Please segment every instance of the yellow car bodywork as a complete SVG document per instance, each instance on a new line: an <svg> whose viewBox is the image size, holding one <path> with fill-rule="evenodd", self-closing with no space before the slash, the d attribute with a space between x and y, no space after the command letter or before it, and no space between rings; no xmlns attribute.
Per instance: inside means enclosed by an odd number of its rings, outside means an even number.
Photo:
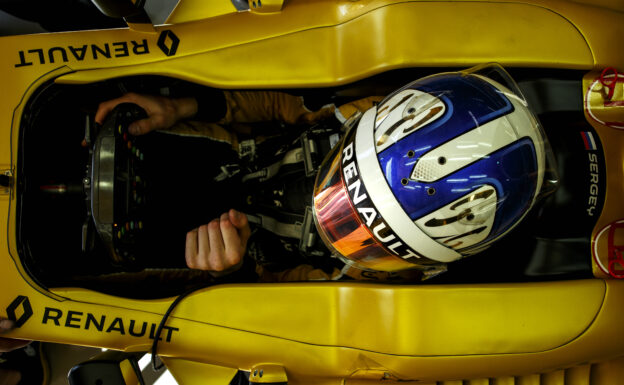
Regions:
<svg viewBox="0 0 624 385"><path fill-rule="evenodd" d="M181 2L166 24L148 32L131 29L44 34L0 38L3 85L0 107L0 171L13 176L17 162L18 134L24 106L40 85L51 81L61 84L85 84L118 77L147 74L170 76L217 88L301 88L343 85L394 69L417 67L464 67L493 61L509 67L586 70L583 84L587 107L597 119L586 117L601 137L606 155L608 184L605 205L593 235L594 242L602 229L624 218L623 150L624 133L605 122L624 122L624 107L606 107L601 89L591 89L605 66L624 71L624 6L621 1L577 2L552 0L504 1L287 1L250 2L250 11L238 12L229 1L214 4L197 0ZM157 349L176 379L183 384L227 384L238 369L250 371L254 383L287 381L292 384L436 383L484 383L558 384L617 383L624 380L624 281L610 278L599 266L609 263L599 241L595 244L594 279L569 281L470 285L392 285L356 283L229 284L203 289L189 295L171 312ZM0 255L2 317L12 314L22 325L7 336L136 352L150 350L155 330L173 299L141 300L116 297L81 288L45 288L38 285L21 264L17 243L15 184L0 191L0 228L3 239ZM614 91L622 101L622 89Z"/></svg>

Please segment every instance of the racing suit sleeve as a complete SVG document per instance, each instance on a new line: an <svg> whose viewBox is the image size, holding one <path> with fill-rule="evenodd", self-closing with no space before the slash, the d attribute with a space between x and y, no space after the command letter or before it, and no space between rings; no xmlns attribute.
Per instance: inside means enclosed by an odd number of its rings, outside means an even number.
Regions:
<svg viewBox="0 0 624 385"><path fill-rule="evenodd" d="M335 107L332 105L325 106L317 111L311 111L304 105L304 101L302 97L296 96L281 92L269 91L224 91L226 106L225 116L218 122L226 125L234 123L248 123L270 121L279 121L288 124L312 124L333 115Z"/></svg>
<svg viewBox="0 0 624 385"><path fill-rule="evenodd" d="M233 149L238 149L238 142L237 131L246 132L241 126L247 123L278 121L288 124L314 124L323 119L334 116L336 109L333 105L324 106L317 111L311 111L304 104L303 98L285 93L274 91L209 91L197 93L198 112L193 120L180 121L170 128L162 131L185 136L200 136L231 144Z"/></svg>
<svg viewBox="0 0 624 385"><path fill-rule="evenodd" d="M312 111L306 107L303 97L277 91L227 91L187 83L172 91L171 97L194 97L198 105L198 110L195 116L195 120L218 123L227 125L243 123L278 121L288 124L312 124L334 115L341 123L357 111L364 112L382 100L383 96L373 96L346 103L337 108L332 104L325 105L316 111Z"/></svg>
<svg viewBox="0 0 624 385"><path fill-rule="evenodd" d="M232 143L236 140L236 135L229 130L224 129L221 125L230 126L248 123L278 121L287 124L313 124L330 117L334 116L342 123L357 111L364 112L382 100L383 96L373 96L346 103L337 108L333 104L329 104L316 111L311 111L305 106L303 97L291 95L283 92L271 91L224 91L210 89L204 92L197 92L195 97L198 104L198 111L193 122L180 122L173 127L169 131L184 135L213 137L220 141L222 140Z"/></svg>

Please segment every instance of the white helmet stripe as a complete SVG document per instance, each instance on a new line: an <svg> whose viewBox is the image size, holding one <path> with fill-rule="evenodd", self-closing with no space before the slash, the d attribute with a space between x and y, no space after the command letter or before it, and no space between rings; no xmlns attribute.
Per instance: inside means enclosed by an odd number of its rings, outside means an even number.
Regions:
<svg viewBox="0 0 624 385"><path fill-rule="evenodd" d="M374 131L377 108L373 107L364 114L357 128L355 140L355 153L362 181L373 203L384 220L389 226L406 245L433 260L444 262L450 262L462 258L459 253L433 240L416 225L405 212L390 189L377 158L374 142Z"/></svg>

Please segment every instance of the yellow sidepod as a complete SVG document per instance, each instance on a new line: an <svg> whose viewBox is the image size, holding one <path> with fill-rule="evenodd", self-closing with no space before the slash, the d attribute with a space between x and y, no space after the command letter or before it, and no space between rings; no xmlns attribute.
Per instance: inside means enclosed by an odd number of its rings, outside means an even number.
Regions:
<svg viewBox="0 0 624 385"><path fill-rule="evenodd" d="M590 69L595 65L594 55L583 34L566 17L536 5L512 3L468 2L385 2L356 2L329 4L320 12L316 3L294 2L285 7L282 12L263 15L248 13L224 15L211 20L190 22L174 26L159 27L159 34L170 29L179 40L175 55L165 61L139 60L135 57L136 66L77 72L59 79L61 83L76 84L123 76L151 73L173 76L220 88L309 87L335 86L359 80L390 69L430 66L466 66L488 62L498 62L505 66L546 67L578 69ZM162 53L151 47L152 58Z"/></svg>
<svg viewBox="0 0 624 385"><path fill-rule="evenodd" d="M610 358L621 354L624 332L619 331L619 320L624 314L624 281L583 280L546 283L432 286L392 286L351 283L331 284L224 285L196 292L181 302L172 312L159 344L159 353L166 357L178 357L230 368L250 369L260 363L275 363L285 367L289 377L318 377L344 378L363 368L386 371L398 379L434 380L448 377L450 366L456 378L476 378L486 373L490 376L543 372L580 362ZM75 301L59 304L59 325L49 321L35 327L48 336L53 328L59 341L106 346L119 349L144 350L151 342L149 330L164 311L165 301L133 301L112 297L101 298L99 306L78 301L83 297L94 297L90 292L68 289L54 292ZM88 329L89 318L102 319L104 309L108 309L103 331L94 330L93 321ZM142 325L147 322L145 335L138 337ZM69 322L68 314L74 314Z"/></svg>

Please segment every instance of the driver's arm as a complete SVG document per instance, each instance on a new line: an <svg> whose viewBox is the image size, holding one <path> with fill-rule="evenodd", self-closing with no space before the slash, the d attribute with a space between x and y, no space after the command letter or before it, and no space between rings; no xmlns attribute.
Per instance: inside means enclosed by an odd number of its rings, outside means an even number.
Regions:
<svg viewBox="0 0 624 385"><path fill-rule="evenodd" d="M130 133L134 135L142 135L154 130L169 129L181 120L194 119L228 125L234 123L246 123L270 121L277 121L289 124L311 124L333 115L335 108L331 106L327 106L315 111L311 111L304 105L303 98L285 93L272 91L223 91L211 89L207 89L190 97L173 98L156 95L129 93L117 98L100 103L95 116L95 121L102 124L108 114L120 103L135 103L144 109L148 116L144 119L136 121L129 126Z"/></svg>

